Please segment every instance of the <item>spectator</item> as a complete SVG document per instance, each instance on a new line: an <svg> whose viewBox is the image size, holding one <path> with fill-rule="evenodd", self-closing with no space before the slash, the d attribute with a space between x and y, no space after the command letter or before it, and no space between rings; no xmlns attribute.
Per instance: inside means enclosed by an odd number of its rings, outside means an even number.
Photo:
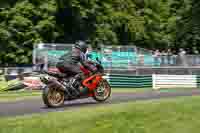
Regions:
<svg viewBox="0 0 200 133"><path fill-rule="evenodd" d="M36 71L39 71L44 70L44 64L45 66L44 59L42 57L40 58L36 58L36 62L35 67L36 65Z"/></svg>
<svg viewBox="0 0 200 133"><path fill-rule="evenodd" d="M175 49L172 53L172 65L177 65L177 55Z"/></svg>
<svg viewBox="0 0 200 133"><path fill-rule="evenodd" d="M171 49L168 49L167 52L167 63L168 65L172 65L172 54Z"/></svg>
<svg viewBox="0 0 200 133"><path fill-rule="evenodd" d="M165 50L162 50L161 55L161 65L165 65L165 59L167 54L166 54Z"/></svg>
<svg viewBox="0 0 200 133"><path fill-rule="evenodd" d="M154 65L156 66L161 64L159 64L160 60L160 55L161 55L159 50L158 49L154 52L153 56L154 60Z"/></svg>
<svg viewBox="0 0 200 133"><path fill-rule="evenodd" d="M198 65L199 63L199 51L195 48L193 49L194 53L194 58L193 65Z"/></svg>
<svg viewBox="0 0 200 133"><path fill-rule="evenodd" d="M141 66L145 65L144 64L144 55L140 53L138 56L139 57L138 61L138 65Z"/></svg>
<svg viewBox="0 0 200 133"><path fill-rule="evenodd" d="M185 56L186 55L186 51L184 49L180 48L179 55L181 56Z"/></svg>
<svg viewBox="0 0 200 133"><path fill-rule="evenodd" d="M182 65L185 66L187 66L187 60L185 54L186 56L186 51L184 49L180 48L179 53L180 60Z"/></svg>

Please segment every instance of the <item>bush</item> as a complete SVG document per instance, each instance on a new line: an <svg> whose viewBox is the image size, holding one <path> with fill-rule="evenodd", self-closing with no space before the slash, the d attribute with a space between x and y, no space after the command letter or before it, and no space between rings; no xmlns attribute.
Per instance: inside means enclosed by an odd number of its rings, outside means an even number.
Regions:
<svg viewBox="0 0 200 133"><path fill-rule="evenodd" d="M21 83L22 82L18 79L13 80L9 81L6 81L3 75L0 75L0 92L5 91L7 91L14 88L12 87L15 86Z"/></svg>

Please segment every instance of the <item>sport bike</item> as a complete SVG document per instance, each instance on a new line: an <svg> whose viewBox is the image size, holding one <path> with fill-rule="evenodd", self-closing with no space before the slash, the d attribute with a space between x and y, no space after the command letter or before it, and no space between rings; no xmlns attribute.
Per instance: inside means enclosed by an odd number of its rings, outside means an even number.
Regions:
<svg viewBox="0 0 200 133"><path fill-rule="evenodd" d="M44 104L48 106L49 107L59 107L63 105L65 101L69 101L79 99L87 98L91 97L98 102L103 102L107 100L110 97L111 93L111 88L108 82L104 77L105 76L104 71L104 69L100 62L98 58L97 58L95 62L90 63L90 65L95 71L96 72L92 72L82 66L81 69L85 75L84 78L79 85L73 83L74 78L72 77L68 77L68 74L64 74L60 72L56 72L44 71L44 76L41 76L40 79L44 85L43 88L43 92L42 96ZM77 88L79 92L78 94L80 95L75 95L77 90Z"/></svg>

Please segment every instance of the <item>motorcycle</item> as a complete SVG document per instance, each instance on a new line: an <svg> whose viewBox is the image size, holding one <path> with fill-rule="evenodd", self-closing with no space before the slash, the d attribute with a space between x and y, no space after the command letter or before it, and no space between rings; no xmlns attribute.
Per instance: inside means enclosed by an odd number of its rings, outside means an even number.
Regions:
<svg viewBox="0 0 200 133"><path fill-rule="evenodd" d="M53 72L45 71L46 76L44 76L40 77L41 83L42 81L44 85L43 90L42 97L44 104L48 107L59 107L63 105L65 101L69 101L79 99L88 98L92 97L95 101L99 102L103 102L107 100L110 97L111 93L111 88L108 82L104 77L104 69L100 62L98 58L95 60L98 62L92 62L91 66L95 68L97 70L96 71L92 73L92 72L82 66L81 69L85 75L85 79L81 82L81 85L71 84L73 79L75 79L73 77L69 78L68 79L67 74L65 74L58 72ZM74 95L77 89L79 89L79 95Z"/></svg>

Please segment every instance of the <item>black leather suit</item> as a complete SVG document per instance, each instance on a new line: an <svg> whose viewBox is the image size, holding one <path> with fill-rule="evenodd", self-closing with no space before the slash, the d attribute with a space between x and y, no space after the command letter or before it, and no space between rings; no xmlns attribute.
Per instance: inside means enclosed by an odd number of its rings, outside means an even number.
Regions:
<svg viewBox="0 0 200 133"><path fill-rule="evenodd" d="M89 66L87 62L87 60L84 53L80 51L81 50L77 48L73 48L72 51L70 51L62 56L60 59L60 60L57 65L57 67L62 73L66 73L69 77L73 76L78 75L82 78L83 78L83 74L80 68L81 65L85 67L90 70Z"/></svg>

